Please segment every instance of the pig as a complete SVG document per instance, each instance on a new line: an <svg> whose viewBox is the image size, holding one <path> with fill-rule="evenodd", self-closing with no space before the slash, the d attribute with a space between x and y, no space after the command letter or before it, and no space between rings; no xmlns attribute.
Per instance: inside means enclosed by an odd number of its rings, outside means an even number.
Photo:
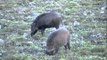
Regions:
<svg viewBox="0 0 107 60"><path fill-rule="evenodd" d="M48 39L46 45L46 49L45 53L49 55L53 55L57 53L60 47L63 46L66 48L64 49L70 49L70 43L69 38L70 40L70 35L69 31L65 28L60 28L50 34L48 37Z"/></svg>
<svg viewBox="0 0 107 60"><path fill-rule="evenodd" d="M52 11L51 12L40 14L42 15L37 16L37 17L33 22L31 25L31 36L33 36L37 31L41 31L42 34L42 36L46 28L56 27L54 28L58 29L60 24L62 20L62 16L59 14L57 13L59 12Z"/></svg>

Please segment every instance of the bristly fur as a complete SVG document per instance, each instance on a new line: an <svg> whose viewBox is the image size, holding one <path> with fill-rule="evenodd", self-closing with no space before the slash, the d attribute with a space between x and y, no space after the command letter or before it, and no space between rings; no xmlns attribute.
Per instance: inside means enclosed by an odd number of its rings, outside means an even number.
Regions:
<svg viewBox="0 0 107 60"><path fill-rule="evenodd" d="M46 54L51 55L53 55L58 52L58 49L62 46L66 47L64 48L66 49L70 49L70 40L69 42L70 35L69 31L65 28L60 28L50 34L48 37L47 43Z"/></svg>
<svg viewBox="0 0 107 60"><path fill-rule="evenodd" d="M33 22L31 25L31 36L32 36L39 30L40 30L42 34L42 36L46 28L56 27L54 28L58 29L60 24L62 20L62 16L59 16L61 15L56 13L58 12L50 12L48 13L44 13L38 16L37 17Z"/></svg>

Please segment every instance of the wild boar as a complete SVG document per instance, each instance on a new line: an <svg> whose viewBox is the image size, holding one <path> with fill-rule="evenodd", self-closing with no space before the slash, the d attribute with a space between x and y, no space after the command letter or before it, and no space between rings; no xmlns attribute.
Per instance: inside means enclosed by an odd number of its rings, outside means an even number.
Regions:
<svg viewBox="0 0 107 60"><path fill-rule="evenodd" d="M55 11L51 11L51 12L40 14L42 15L37 16L37 17L33 22L31 25L31 36L33 36L36 32L40 30L42 34L42 36L46 28L56 27L54 28L58 29L60 24L62 20L62 16L56 12Z"/></svg>
<svg viewBox="0 0 107 60"><path fill-rule="evenodd" d="M69 31L65 28L60 28L50 34L48 37L48 39L46 45L46 49L45 53L49 55L53 55L58 52L59 48L62 46L66 47L64 48L66 49L70 49L70 40L69 42L70 35Z"/></svg>

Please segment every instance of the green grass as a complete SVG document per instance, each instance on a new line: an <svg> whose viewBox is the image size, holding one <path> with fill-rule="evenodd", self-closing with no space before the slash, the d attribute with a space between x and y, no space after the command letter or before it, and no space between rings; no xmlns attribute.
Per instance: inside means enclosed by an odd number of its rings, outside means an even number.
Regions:
<svg viewBox="0 0 107 60"><path fill-rule="evenodd" d="M22 2L13 1L17 3L16 4L12 3L13 4L8 4L6 3L0 4L1 13L0 16L0 24L3 28L0 29L0 39L2 39L6 42L5 43L4 45L0 45L0 60L106 60L107 56L107 46L106 48L107 41L106 34L107 34L106 30L107 26L107 21L100 20L94 19L96 18L94 17L99 18L98 16L103 17L99 15L101 14L98 9L100 5L101 4L97 5L99 3L103 4L101 3L103 2L104 4L104 0L98 0L92 1L94 0L87 1L89 0L77 1L72 1L68 0L68 1L63 0L59 0L55 2L49 1L51 2L45 2L42 0L32 0L34 4L31 6L27 3L26 2L30 2L27 0L25 2L25 4L23 0L23 4ZM67 27L71 33L70 36L70 43L71 49L66 51L64 48L65 47L61 47L58 53L54 55L50 56L45 54L44 52L46 48L46 44L47 38L50 32L54 31L53 30L52 28L48 29L46 29L45 34L42 36L40 31L38 31L32 38L30 35L30 30L31 24L34 18L32 17L32 13L36 12L34 13L37 15L38 15L42 13L47 12L47 10L51 10L53 9L57 11L63 15L63 23L65 27ZM81 13L88 10L92 10L93 12L91 13L95 13L95 17L93 16L86 18L88 16L85 16ZM75 26L73 24L75 20L79 22L81 24L77 26ZM93 37L91 38L89 37L93 35L97 36L98 37ZM28 34L26 35L28 36L24 36L24 33ZM82 36L83 38L83 39L81 38ZM94 9L95 11L93 11ZM22 13L19 13L20 12ZM36 19L36 16L35 17ZM99 37L100 36L102 37Z"/></svg>

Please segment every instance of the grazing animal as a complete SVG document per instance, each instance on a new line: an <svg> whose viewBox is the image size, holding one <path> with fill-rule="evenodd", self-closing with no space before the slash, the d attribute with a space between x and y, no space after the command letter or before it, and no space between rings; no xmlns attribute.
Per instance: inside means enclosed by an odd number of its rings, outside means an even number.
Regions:
<svg viewBox="0 0 107 60"><path fill-rule="evenodd" d="M56 27L54 28L58 29L60 24L62 20L62 19L61 15L54 11L52 11L48 13L44 13L38 16L37 17L33 22L31 25L31 36L33 36L39 29L41 32L43 36L43 34L46 28Z"/></svg>
<svg viewBox="0 0 107 60"><path fill-rule="evenodd" d="M67 49L70 49L70 40L69 42L70 35L69 31L65 28L60 28L50 34L48 38L46 46L46 50L45 53L49 55L53 55L58 52L59 47L64 46L66 50Z"/></svg>

